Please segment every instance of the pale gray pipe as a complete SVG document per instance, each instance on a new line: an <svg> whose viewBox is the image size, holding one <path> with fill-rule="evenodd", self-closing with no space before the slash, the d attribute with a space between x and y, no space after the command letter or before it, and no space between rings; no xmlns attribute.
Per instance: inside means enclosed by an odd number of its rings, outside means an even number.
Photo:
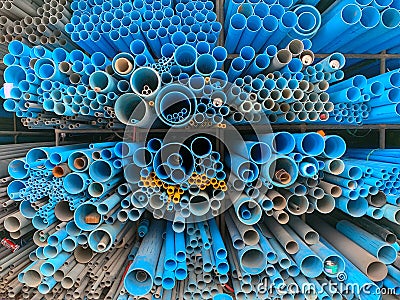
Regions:
<svg viewBox="0 0 400 300"><path fill-rule="evenodd" d="M303 53L304 49L304 45L302 41L297 39L293 39L287 46L286 49L290 51L293 57L297 57L301 55Z"/></svg>
<svg viewBox="0 0 400 300"><path fill-rule="evenodd" d="M278 211L272 210L272 215L278 223L284 225L282 224L287 224L289 220L289 216L286 212L282 210Z"/></svg>
<svg viewBox="0 0 400 300"><path fill-rule="evenodd" d="M292 59L292 53L287 49L282 49L278 51L278 52L272 59L270 65L265 71L265 73L273 72L282 68L289 63Z"/></svg>
<svg viewBox="0 0 400 300"><path fill-rule="evenodd" d="M245 244L250 246L252 245L256 245L259 241L259 236L257 231L251 226L247 225L243 223L237 218L236 214L233 209L229 209L228 211L239 232L242 237L243 241Z"/></svg>
<svg viewBox="0 0 400 300"><path fill-rule="evenodd" d="M319 234L308 225L304 222L298 217L294 216L292 216L289 221L288 224L308 245L313 245L318 243L319 241Z"/></svg>
<svg viewBox="0 0 400 300"><path fill-rule="evenodd" d="M308 197L309 200L312 205L312 207L318 211L323 214L327 214L333 211L335 207L335 199L329 194L325 194L322 198L318 199L311 196Z"/></svg>
<svg viewBox="0 0 400 300"><path fill-rule="evenodd" d="M7 231L12 232L16 232L20 230L22 228L30 224L32 220L25 218L19 211L11 215L4 219L4 227Z"/></svg>

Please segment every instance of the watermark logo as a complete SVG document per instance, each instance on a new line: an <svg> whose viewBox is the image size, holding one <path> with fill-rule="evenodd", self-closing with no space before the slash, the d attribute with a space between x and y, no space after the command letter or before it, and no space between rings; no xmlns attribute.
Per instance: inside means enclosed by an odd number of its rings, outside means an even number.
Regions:
<svg viewBox="0 0 400 300"><path fill-rule="evenodd" d="M347 278L348 278L346 273L344 272L339 272L336 277L337 277L337 279L341 282L343 282L347 280Z"/></svg>
<svg viewBox="0 0 400 300"><path fill-rule="evenodd" d="M316 296L326 294L334 294L339 293L342 295L354 295L358 296L362 295L366 296L367 295L397 295L399 291L395 288L378 287L375 283L371 282L362 283L356 282L351 282L351 276L344 272L339 272L335 277L328 280L321 281L313 280L309 282L301 282L301 284L293 281L293 280L289 283L282 283L276 284L267 278L257 286L258 292L264 294L266 293L271 294L277 293L279 295L294 295L299 294Z"/></svg>

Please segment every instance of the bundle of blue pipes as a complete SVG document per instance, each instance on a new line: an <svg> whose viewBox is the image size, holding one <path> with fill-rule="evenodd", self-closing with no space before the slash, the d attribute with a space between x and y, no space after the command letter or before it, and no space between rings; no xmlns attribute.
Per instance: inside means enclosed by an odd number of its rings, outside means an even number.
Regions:
<svg viewBox="0 0 400 300"><path fill-rule="evenodd" d="M400 66L383 68L378 75L362 58L396 54L400 49L400 0L195 0L0 0L0 94L4 111L13 113L27 130L39 130L45 136L55 129L57 141L0 145L0 299L200 300L329 299L393 300L400 297L400 149L357 148L338 128L400 124ZM315 130L330 125L331 131Z"/></svg>

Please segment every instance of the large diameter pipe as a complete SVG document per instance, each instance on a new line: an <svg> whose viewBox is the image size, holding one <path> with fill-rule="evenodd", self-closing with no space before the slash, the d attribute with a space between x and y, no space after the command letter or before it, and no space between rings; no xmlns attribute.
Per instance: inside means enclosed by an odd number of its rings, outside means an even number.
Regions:
<svg viewBox="0 0 400 300"><path fill-rule="evenodd" d="M161 79L159 73L155 69L147 67L142 67L135 70L132 74L130 81L132 90L138 95L147 100L153 100L161 87Z"/></svg>
<svg viewBox="0 0 400 300"><path fill-rule="evenodd" d="M126 93L118 98L114 105L115 114L119 121L123 123L128 125L132 125L140 127L144 127L150 125L151 120L150 115L150 107L147 102L140 97L135 94L131 93Z"/></svg>
<svg viewBox="0 0 400 300"><path fill-rule="evenodd" d="M348 221L344 220L343 221L339 221L336 225L337 230L356 243L367 251L375 256L382 262L386 264L391 264L396 260L397 256L397 252L395 248L366 231Z"/></svg>
<svg viewBox="0 0 400 300"><path fill-rule="evenodd" d="M342 234L316 216L310 214L308 222L311 226L331 244L338 250L358 268L373 281L379 281L384 279L387 275L388 271L386 266L372 255Z"/></svg>
<svg viewBox="0 0 400 300"><path fill-rule="evenodd" d="M296 181L298 174L298 167L295 161L291 158L287 156L278 155L274 155L267 163L261 166L261 175L274 185L278 187L286 187L292 185Z"/></svg>
<svg viewBox="0 0 400 300"><path fill-rule="evenodd" d="M177 127L182 127L188 124L192 117L195 111L197 105L196 98L194 94L191 90L184 86L176 84L171 84L173 85L168 85L162 88L158 94L155 100L155 107L157 115L161 120L161 121L170 126ZM174 117L174 116L179 114L183 115L178 118Z"/></svg>

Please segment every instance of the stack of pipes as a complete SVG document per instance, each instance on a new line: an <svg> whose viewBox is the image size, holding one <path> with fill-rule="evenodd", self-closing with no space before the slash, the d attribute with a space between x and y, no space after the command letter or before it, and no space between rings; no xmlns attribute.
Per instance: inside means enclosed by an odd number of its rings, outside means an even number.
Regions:
<svg viewBox="0 0 400 300"><path fill-rule="evenodd" d="M339 123L344 124L377 124L381 123L382 118L385 118L385 123L391 124L395 124L399 123L400 108L398 104L400 100L400 73L398 69L367 79L364 75L357 75L330 87L327 92L330 96L330 101L335 104L332 113L332 117L327 123L335 124Z"/></svg>
<svg viewBox="0 0 400 300"><path fill-rule="evenodd" d="M345 1L336 1L327 9L322 14L322 20L321 27L317 34L312 38L313 45L312 50L321 53L329 53L339 49L344 53L378 53L384 50L391 49L394 51L399 48L399 43L395 37L396 37L400 29L400 2L396 0L392 1L372 0L359 0L351 2ZM375 41L379 37L378 43Z"/></svg>
<svg viewBox="0 0 400 300"><path fill-rule="evenodd" d="M184 1L174 4L170 0L154 1L136 1L132 3L125 1L114 1L108 2L98 1L93 3L79 0L74 0L71 4L71 8L74 12L69 24L64 29L70 34L72 40L90 53L102 50L109 56L113 56L120 51L128 52L131 41L139 39L147 43L154 56L158 58L162 57L161 46L167 43L171 43L175 47L185 44L196 44L204 41L212 47L216 45L222 25L216 21L216 15L213 11L215 4L211 1Z"/></svg>
<svg viewBox="0 0 400 300"><path fill-rule="evenodd" d="M76 49L69 52L61 48L56 48L53 52L41 46L30 47L18 41L14 41L9 44L10 53L4 57L4 62L7 66L4 72L5 85L0 90L0 96L5 99L3 106L7 112L15 112L17 116L22 118L23 124L29 128L41 129L52 128L70 129L105 128L121 128L122 124L116 120L112 108L112 104L118 96L113 91L117 91L116 80L104 71L112 63L101 53L96 53L90 58L81 51Z"/></svg>
<svg viewBox="0 0 400 300"><path fill-rule="evenodd" d="M4 166L0 168L0 227L5 233L0 251L0 296L5 298L54 299L231 299L381 299L382 286L394 295L400 295L400 215L398 150L349 149L345 155L346 145L340 136L313 132L298 134L283 132L236 136L226 129L224 153L217 146L218 139L199 133L181 143L169 137L151 137L144 143L126 141L49 147L44 144L0 147ZM342 30L360 30L360 41L366 41L361 21L376 11L381 11L382 22L369 32L380 33L397 24L397 1L358 1L354 4L336 2L322 17L315 7L319 1L266 0L260 3L245 3L240 0L226 1L225 6L227 40L224 47L215 46L221 29L211 1L171 1L74 0L71 4L73 15L58 1L35 1L35 12L52 26L36 26L50 39L56 33L68 43L70 36L86 53L72 45L27 47L30 35L10 42L4 61L8 68L3 72L6 84L0 91L6 110L15 112L30 128L121 128L127 125L148 128L159 126L158 120L174 129L216 125L223 128L226 120L234 124L263 123L262 115L274 123L326 121L332 111L335 122L377 122L377 115L383 113L393 123L398 114L398 70L368 80L358 76L329 87L333 83L343 79L344 56L337 52L314 64L311 39L319 46L325 38L326 29L343 17ZM0 21L19 30L25 5L16 2ZM222 68L229 53L239 52L226 73ZM24 17L24 24L35 24L35 18ZM345 284L358 284L358 288L350 290ZM217 223L226 224L227 235ZM12 1L0 1L6 9Z"/></svg>
<svg viewBox="0 0 400 300"><path fill-rule="evenodd" d="M224 2L225 16L225 32L227 33L225 45L228 53L239 53L244 46L250 46L254 49L255 53L263 53L269 45L275 45L281 48L285 47L292 39L308 39L314 36L321 26L321 16L319 11L312 5L304 4L296 5L297 1L256 1L247 3L243 0L232 0Z"/></svg>
<svg viewBox="0 0 400 300"><path fill-rule="evenodd" d="M255 57L253 48L246 46L241 50L239 57L233 59L231 66L227 73L229 81L235 80L228 92L228 102L234 112L229 121L233 123L248 122L258 122L263 112L271 123L296 123L303 122L328 121L329 113L333 110L333 106L326 91L330 84L343 79L344 75L342 69L345 63L345 57L339 53L333 54L314 65L310 65L314 62L314 54L308 50L304 41L292 40L285 49L278 50L275 46L269 46L267 50L271 54L261 54Z"/></svg>
<svg viewBox="0 0 400 300"><path fill-rule="evenodd" d="M4 252L4 264L8 267L3 274L3 294L12 297L19 294L40 299L40 294L78 298L84 293L91 299L127 299L129 295L148 298L154 296L158 299L228 297L245 298L290 297L306 295L313 297L319 292L325 297L365 297L366 291L347 291L342 282L367 284L377 292L379 287L386 287L397 293L399 237L400 212L396 174L400 171L393 159L399 155L398 150L348 150L345 160L341 159L346 147L344 142L339 136L323 136L317 133L295 134L282 133L260 135L255 142L251 137L242 145L228 138L228 153L223 163L208 137L198 136L183 144L170 143L154 138L143 144L128 142L112 142L33 148L22 158L14 159L7 168L11 177L6 179L7 209L14 209L3 214L3 226L9 233L4 241L13 252ZM363 230L372 222L364 214L376 219L383 218L379 238ZM228 235L223 238L213 217L226 209L224 214ZM318 215L331 213L336 207L347 215L336 220L325 218L328 223L319 219ZM297 286L312 285L317 291L284 289L284 284ZM9 290L7 283L19 280L24 285L16 284ZM298 217L309 212L306 223ZM334 290L322 288L328 284L335 286ZM380 299L378 293L367 299ZM345 271L349 277L339 277ZM33 243L26 238L33 235ZM122 178L122 170L127 181Z"/></svg>
<svg viewBox="0 0 400 300"><path fill-rule="evenodd" d="M64 27L68 22L71 17L71 13L69 9L70 0L34 0L27 3L15 0L2 0L0 3L0 10L2 14L0 18L0 58L6 54L6 45L14 40L22 41L32 45L41 45L49 49L53 49L57 47L63 47L71 51L76 46L66 34Z"/></svg>
<svg viewBox="0 0 400 300"><path fill-rule="evenodd" d="M96 52L90 57L77 49L69 52L61 48L50 51L40 46L30 48L17 40L9 44L10 53L4 57L4 63L8 66L4 72L4 79L7 84L0 90L2 97L6 99L3 105L6 111L15 112L29 128L85 129L100 126L104 128L120 128L125 126L119 123L144 127L154 123L154 113L168 126L195 126L206 121L212 124L221 124L225 119L235 123L249 122L258 123L265 114L272 123L326 121L333 107L325 90L329 88L329 83L340 79L345 59L338 52L310 67L313 57L312 51L304 50L304 43L297 39L289 43L286 49L273 52L272 46L270 56L260 55L255 58L251 47L242 48L241 57L235 58L227 74L220 69L227 56L224 48L194 47L186 44L179 46L176 50L165 45L160 49L168 55L156 63L143 41L135 40L130 45L131 53L120 53L110 62L102 52ZM180 103L171 108L171 115L164 115L161 111L166 103ZM183 99L171 99L170 95L177 92L186 95ZM241 71L235 70L238 61L244 63ZM173 110L180 107L186 111L185 116L177 116L183 112ZM260 59L265 61L265 66L259 66ZM238 77L241 73L247 74L243 79ZM235 80L234 84L228 84L231 80ZM172 84L175 80L181 84ZM144 113L140 112L143 105ZM62 116L61 121L56 116Z"/></svg>

